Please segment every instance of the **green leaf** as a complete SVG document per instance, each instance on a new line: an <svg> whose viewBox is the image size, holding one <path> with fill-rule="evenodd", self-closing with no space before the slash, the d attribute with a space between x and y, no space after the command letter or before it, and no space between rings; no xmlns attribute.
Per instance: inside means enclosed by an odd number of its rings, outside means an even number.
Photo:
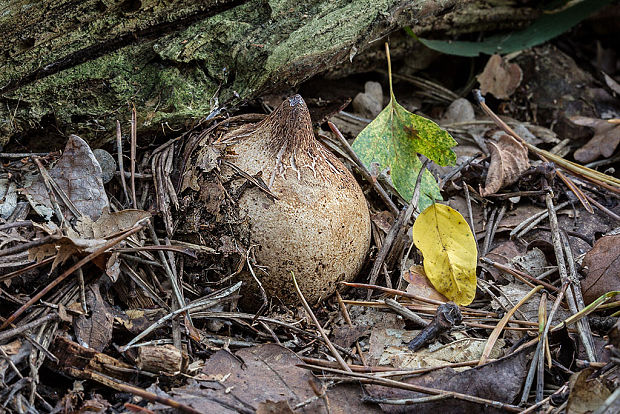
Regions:
<svg viewBox="0 0 620 414"><path fill-rule="evenodd" d="M470 57L474 57L482 53L491 55L496 54L505 54L529 48L543 43L563 33L607 4L611 3L611 0L584 0L573 6L554 13L548 12L538 19L525 29L505 34L491 36L480 42L441 40L432 40L417 37L409 27L404 30L426 46L434 50L447 54Z"/></svg>
<svg viewBox="0 0 620 414"><path fill-rule="evenodd" d="M388 71L390 75L390 87L391 97L390 102L374 120L364 128L357 137L352 146L354 150L368 168L373 162L378 163L382 169L389 167L393 185L402 197L408 201L412 198L416 180L422 165L418 157L418 152L441 166L452 165L456 162L456 155L450 148L457 144L450 134L438 126L435 122L409 112L397 102L392 91L390 62L388 53ZM420 187L420 197L418 206L421 212L436 200L442 200L439 188L433 176L429 171L425 170L422 177Z"/></svg>

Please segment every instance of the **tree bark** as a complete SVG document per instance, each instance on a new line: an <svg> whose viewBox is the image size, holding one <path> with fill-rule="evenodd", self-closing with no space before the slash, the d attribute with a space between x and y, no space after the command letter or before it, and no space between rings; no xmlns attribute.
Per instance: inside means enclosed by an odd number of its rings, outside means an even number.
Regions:
<svg viewBox="0 0 620 414"><path fill-rule="evenodd" d="M292 87L318 73L352 59L386 35L404 26L411 26L420 35L437 29L446 34L493 28L509 22L525 23L538 15L536 10L498 7L479 13L485 2L446 0L407 1L403 0L212 0L208 1L98 0L43 0L35 2L14 0L0 8L0 68L0 148L12 137L19 137L50 126L61 133L76 133L95 146L114 140L116 119L127 122L130 112L129 107L135 106L139 115L138 129L173 132L211 114L231 107L266 92Z"/></svg>

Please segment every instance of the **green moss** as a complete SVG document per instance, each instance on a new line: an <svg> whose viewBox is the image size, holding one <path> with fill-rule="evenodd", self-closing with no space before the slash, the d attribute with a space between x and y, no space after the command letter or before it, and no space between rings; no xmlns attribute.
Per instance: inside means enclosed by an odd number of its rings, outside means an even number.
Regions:
<svg viewBox="0 0 620 414"><path fill-rule="evenodd" d="M295 84L343 58L348 48L369 33L369 28L401 0L333 0L314 0L303 2L291 0L253 0L232 9L197 22L186 28L151 41L123 47L113 52L35 81L3 95L0 102L0 143L17 132L36 127L44 120L51 121L67 132L79 133L92 143L114 139L115 120L126 121L129 115L128 103L136 104L141 128L158 128L162 122L174 127L209 114L214 108L252 98L264 90L283 84ZM167 2L143 1L140 11L96 15L82 25L80 30L66 30L70 25L61 20L49 22L47 32L37 34L34 43L49 48L49 56L41 46L21 52L0 75L0 85L21 77L42 65L40 56L44 56L46 62L53 62L117 33L127 33L128 28L148 27L150 23L144 16L157 16L159 22L170 21L194 13L206 5L189 2L180 9L171 6ZM59 26L60 37L52 34L54 23ZM114 4L110 10L120 7Z"/></svg>

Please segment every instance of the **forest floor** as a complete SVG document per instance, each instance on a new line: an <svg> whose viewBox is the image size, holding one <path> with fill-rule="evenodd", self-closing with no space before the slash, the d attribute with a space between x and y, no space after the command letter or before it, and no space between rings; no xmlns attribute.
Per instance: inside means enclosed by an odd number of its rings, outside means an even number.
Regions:
<svg viewBox="0 0 620 414"><path fill-rule="evenodd" d="M394 96L406 110L434 121L455 139L455 165L425 164L441 191L441 203L459 211L474 236L476 265L472 299L464 305L436 285L412 236L413 223L421 213L416 200L404 199L387 169L363 164L349 146L390 102L387 62L378 60L375 71L344 75L338 70L307 81L294 90L263 96L239 109L233 122L253 124L298 92L309 108L316 138L350 170L366 197L370 218L370 246L355 282L339 285L339 292L309 306L294 292L284 300L269 291L248 307L245 289L265 268L222 205L232 208L243 190L218 184L221 159L200 165L208 181L185 179L195 147L217 148L219 128L233 123L226 115L208 120L166 142L151 142L124 125L119 126L119 147L92 150L85 141L73 135L61 153L0 153L0 412L242 412L277 413L300 412L481 412L616 413L620 411L620 215L618 167L620 135L620 55L616 29L599 27L595 16L547 43L503 56L456 57L426 49L411 56L401 51L391 64ZM268 177L245 173L246 187L256 186L269 196ZM185 233L189 206L202 212L194 235ZM344 140L327 124L336 125Z"/></svg>

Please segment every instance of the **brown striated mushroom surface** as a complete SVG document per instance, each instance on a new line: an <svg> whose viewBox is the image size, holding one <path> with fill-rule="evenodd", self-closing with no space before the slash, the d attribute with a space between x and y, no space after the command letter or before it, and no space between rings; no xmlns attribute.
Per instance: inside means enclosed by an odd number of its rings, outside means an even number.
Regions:
<svg viewBox="0 0 620 414"><path fill-rule="evenodd" d="M250 231L250 243L257 246L254 251L258 266L253 270L269 296L278 298L284 303L290 305L299 303L292 283L291 272L295 274L301 289L309 303L314 304L334 293L339 281L351 281L360 270L368 250L370 241L370 219L366 201L360 187L345 166L315 139L308 109L301 96L297 95L287 99L271 114L259 123L245 125L228 133L219 141L235 154L226 159L249 175L261 178L275 198L256 186L244 190L238 201L240 220L248 220ZM236 168L222 166L223 175L233 176ZM246 277L248 286L256 285L255 281Z"/></svg>

